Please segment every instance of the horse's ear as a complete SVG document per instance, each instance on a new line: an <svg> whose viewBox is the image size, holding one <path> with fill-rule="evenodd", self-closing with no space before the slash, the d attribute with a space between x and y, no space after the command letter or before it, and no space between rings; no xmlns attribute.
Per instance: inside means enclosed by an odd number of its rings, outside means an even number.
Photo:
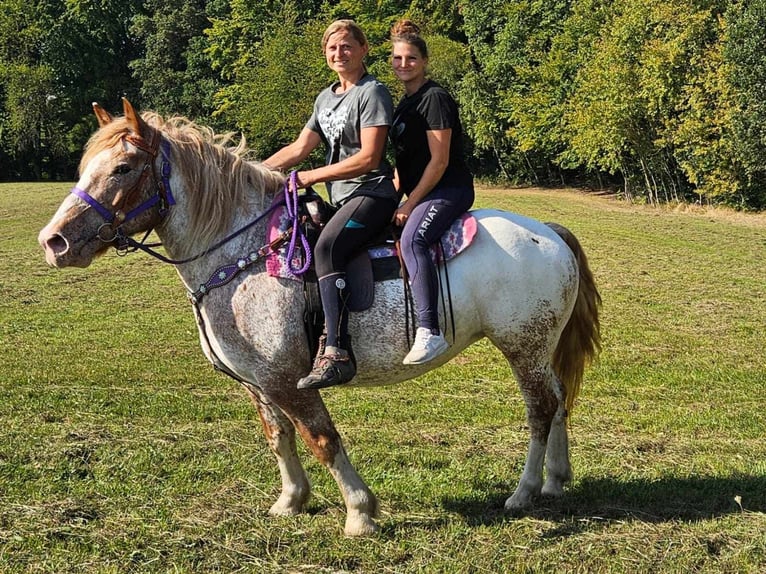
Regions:
<svg viewBox="0 0 766 574"><path fill-rule="evenodd" d="M144 121L134 109L130 102L124 97L122 98L124 115L132 131L142 138L147 130L144 128L148 127Z"/></svg>
<svg viewBox="0 0 766 574"><path fill-rule="evenodd" d="M98 121L99 127L103 128L113 120L112 116L103 108L96 102L93 102L92 106Z"/></svg>

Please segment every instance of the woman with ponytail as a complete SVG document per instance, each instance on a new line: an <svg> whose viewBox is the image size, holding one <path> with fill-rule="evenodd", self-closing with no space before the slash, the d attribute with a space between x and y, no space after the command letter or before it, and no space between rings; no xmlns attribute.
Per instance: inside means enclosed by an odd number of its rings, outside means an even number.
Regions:
<svg viewBox="0 0 766 574"><path fill-rule="evenodd" d="M449 346L438 324L438 284L437 269L431 257L430 249L458 216L470 208L474 200L473 177L466 164L462 139L463 135L457 103L443 87L427 77L428 49L417 25L409 20L400 20L391 30L393 72L405 87L405 94L395 109L390 134L395 153L395 184L399 192L408 197L394 213L393 222L402 227L401 248L415 302L418 327L414 343L403 364L424 364L441 355Z"/></svg>

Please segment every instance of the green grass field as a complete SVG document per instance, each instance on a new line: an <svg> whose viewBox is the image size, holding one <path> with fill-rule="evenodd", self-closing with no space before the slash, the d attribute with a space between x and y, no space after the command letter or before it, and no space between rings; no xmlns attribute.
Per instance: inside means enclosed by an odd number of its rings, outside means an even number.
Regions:
<svg viewBox="0 0 766 574"><path fill-rule="evenodd" d="M354 464L381 501L380 535L365 540L343 537L344 507L332 477L301 448L315 489L308 515L274 519L266 514L279 492L278 471L263 439L258 416L237 384L212 370L199 349L192 313L174 270L140 254L102 257L86 270L48 269L35 239L69 189L65 184L0 184L0 572L100 573L315 572L391 573L398 572L625 572L733 573L766 571L766 334L766 217L711 210L647 208L574 191L481 189L476 205L500 207L568 226L586 249L604 301L602 316L603 353L589 370L571 420L571 455L576 478L561 501L545 501L524 517L508 517L501 510L521 474L528 440L522 399L501 356L485 341L477 343L445 367L408 384L374 389L331 389L323 392Z"/></svg>

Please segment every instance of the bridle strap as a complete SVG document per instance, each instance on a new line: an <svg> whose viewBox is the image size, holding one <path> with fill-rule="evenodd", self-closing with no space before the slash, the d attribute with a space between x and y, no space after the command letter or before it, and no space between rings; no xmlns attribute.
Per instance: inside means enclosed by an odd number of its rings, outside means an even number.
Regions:
<svg viewBox="0 0 766 574"><path fill-rule="evenodd" d="M144 243L152 229L150 227L142 241L137 241L123 232L120 226L160 203L159 216L164 219L169 207L176 204L170 186L170 177L171 171L169 142L156 129L152 142L148 142L143 138L132 133L122 136L124 140L149 154L150 158L145 164L141 175L136 183L126 194L122 201L123 205L136 189L141 189L151 167L156 193L140 204L126 213L118 209L113 213L84 190L75 186L69 191L95 209L106 222L97 232L100 239L108 243L116 243L117 250L123 252L140 250L167 264L179 265L191 262L209 254L249 230L280 206L285 206L293 224L289 231L268 247L273 251L284 242L287 236L291 236L288 258L290 262L290 270L297 275L303 274L309 268L311 261L311 251L306 237L302 233L298 211L297 173L293 171L284 184L284 198L276 197L269 208L254 219L196 255L182 259L172 259L156 251ZM302 268L296 268L292 257L299 238L305 255ZM156 175L155 160L160 149L162 158L160 177ZM102 237L102 228L109 228L112 237ZM229 271L229 265L220 270L230 277L236 274ZM218 286L214 281L209 285L210 289ZM249 266L255 261L248 261Z"/></svg>
<svg viewBox="0 0 766 574"><path fill-rule="evenodd" d="M285 204L283 199L277 198L267 210L246 224L196 255L181 259L172 259L160 253L148 246L129 237L123 237L125 244L135 250L140 250L166 264L179 265L191 262L201 258L220 248L227 243L253 227L270 214L277 208Z"/></svg>
<svg viewBox="0 0 766 574"><path fill-rule="evenodd" d="M75 186L70 191L70 193L75 195L84 201L98 212L107 223L111 223L114 219L115 215L86 192L80 188Z"/></svg>
<svg viewBox="0 0 766 574"><path fill-rule="evenodd" d="M161 148L162 160L161 177L158 182L159 192L163 196L166 208L168 208L176 203L171 190L169 178L171 173L170 154L170 144L166 139L161 138L160 146Z"/></svg>
<svg viewBox="0 0 766 574"><path fill-rule="evenodd" d="M138 148L150 154L153 158L157 156L160 136L159 135L159 131L155 131L155 136L151 142L147 142L142 136L131 133L126 134L123 139Z"/></svg>
<svg viewBox="0 0 766 574"><path fill-rule="evenodd" d="M84 190L78 187L73 188L69 191L95 209L104 220L107 225L111 226L112 237L104 240L110 243L119 237L119 229L122 224L135 218L160 203L160 217L164 217L169 207L176 204L170 186L171 165L170 160L170 143L162 137L159 131L155 131L152 142L147 142L144 138L131 134L124 135L123 139L136 147L149 154L149 159L144 165L141 174L136 182L125 195L121 203L126 204L131 196L138 190L142 189L147 178L151 175L154 181L155 194L126 213L120 208L113 212L95 199ZM161 147L162 166L159 178L156 171L155 160Z"/></svg>

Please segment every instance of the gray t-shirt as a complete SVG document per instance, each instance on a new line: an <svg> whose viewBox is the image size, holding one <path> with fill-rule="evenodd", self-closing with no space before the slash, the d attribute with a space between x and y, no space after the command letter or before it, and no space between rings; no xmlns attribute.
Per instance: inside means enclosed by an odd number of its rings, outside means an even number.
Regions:
<svg viewBox="0 0 766 574"><path fill-rule="evenodd" d="M361 148L361 130L366 127L391 126L393 111L393 102L388 89L370 74L366 74L356 85L349 90L340 94L335 93L337 82L322 91L315 100L313 113L306 125L307 128L319 134L327 149L326 156L326 165L335 164L359 152ZM384 155L379 166L374 170L351 179L328 182L326 184L331 203L338 205L353 195L366 195L396 199L397 195L393 185L393 170Z"/></svg>

